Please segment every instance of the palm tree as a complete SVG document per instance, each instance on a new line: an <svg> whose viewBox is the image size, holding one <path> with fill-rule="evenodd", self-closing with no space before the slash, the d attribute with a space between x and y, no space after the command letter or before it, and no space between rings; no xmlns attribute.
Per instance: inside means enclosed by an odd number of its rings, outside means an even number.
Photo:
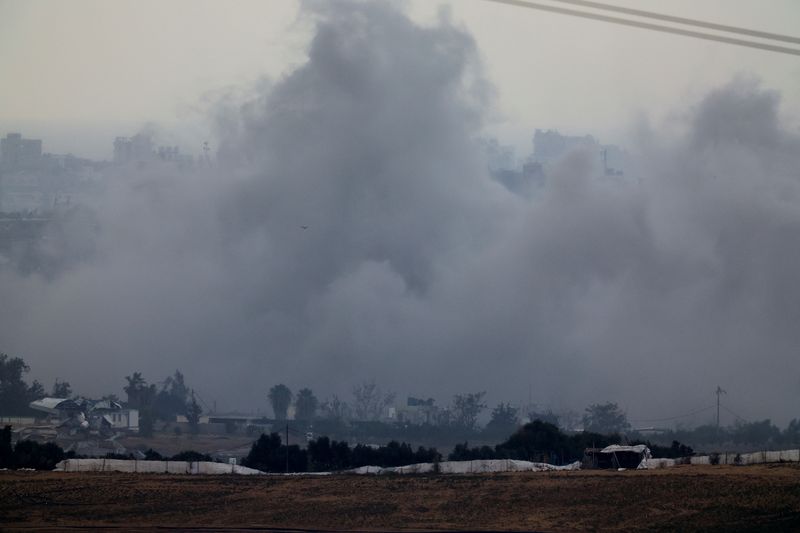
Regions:
<svg viewBox="0 0 800 533"><path fill-rule="evenodd" d="M307 388L303 388L297 394L295 402L295 418L299 420L310 420L314 419L319 404L318 400L311 389Z"/></svg>
<svg viewBox="0 0 800 533"><path fill-rule="evenodd" d="M288 407L290 406L292 398L292 392L285 384L279 384L272 387L269 392L268 397L271 404L276 419L281 420L286 420L287 418Z"/></svg>

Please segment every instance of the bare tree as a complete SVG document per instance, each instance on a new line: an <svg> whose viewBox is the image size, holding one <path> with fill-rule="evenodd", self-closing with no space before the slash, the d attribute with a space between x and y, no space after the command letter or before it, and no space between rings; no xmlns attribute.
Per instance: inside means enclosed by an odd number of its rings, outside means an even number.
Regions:
<svg viewBox="0 0 800 533"><path fill-rule="evenodd" d="M365 381L353 388L354 404L354 412L356 420L378 420L383 413L384 409L393 403L396 395L390 392L385 393L378 387L374 381Z"/></svg>
<svg viewBox="0 0 800 533"><path fill-rule="evenodd" d="M476 429L478 415L487 407L483 400L486 392L480 392L454 395L452 410L453 423L460 428L471 431Z"/></svg>
<svg viewBox="0 0 800 533"><path fill-rule="evenodd" d="M332 420L348 420L351 416L351 409L348 403L339 399L335 394L330 399L325 401L320 407L324 418Z"/></svg>
<svg viewBox="0 0 800 533"><path fill-rule="evenodd" d="M72 395L72 391L69 382L65 381L60 381L56 379L53 386L51 395L55 398L68 398Z"/></svg>

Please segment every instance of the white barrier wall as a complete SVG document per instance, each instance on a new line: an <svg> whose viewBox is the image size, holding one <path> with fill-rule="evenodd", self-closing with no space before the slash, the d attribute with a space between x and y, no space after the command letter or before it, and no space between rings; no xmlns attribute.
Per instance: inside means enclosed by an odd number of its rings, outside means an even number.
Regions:
<svg viewBox="0 0 800 533"><path fill-rule="evenodd" d="M500 460L447 461L438 463L438 473L449 474L519 472L529 471L533 472L571 470L580 470L580 461L564 466L557 466L545 463L536 463L527 461L500 459ZM419 463L405 466L380 468L376 466L366 466L346 471L344 473L361 474L413 474L432 473L436 471L435 463Z"/></svg>
<svg viewBox="0 0 800 533"><path fill-rule="evenodd" d="M676 459L666 458L650 458L643 461L639 468L642 469L654 469L667 468L672 467L676 465Z"/></svg>
<svg viewBox="0 0 800 533"><path fill-rule="evenodd" d="M58 463L55 470L69 472L111 472L138 473L199 474L263 474L263 472L237 465L209 462L159 461L120 460L110 459L68 459ZM448 474L489 473L510 472L576 470L580 469L580 462L564 466L558 466L542 463L514 460L476 460L472 461L448 461L439 463L438 472ZM398 467L388 467L366 466L346 471L346 473L361 474L413 474L432 473L436 471L435 463L419 463ZM314 473L320 476L327 473Z"/></svg>
<svg viewBox="0 0 800 533"><path fill-rule="evenodd" d="M792 450L761 451L748 453L739 453L723 452L716 455L716 464L725 465L746 465L785 462L800 462L800 449ZM703 456L694 456L689 458L691 464L695 465L700 464L706 465L713 464L712 455L705 455Z"/></svg>
<svg viewBox="0 0 800 533"><path fill-rule="evenodd" d="M174 461L148 461L104 459L67 459L57 464L55 471L76 472L109 472L142 473L196 474L239 474L243 475L264 474L260 471L237 465L202 461L198 462Z"/></svg>
<svg viewBox="0 0 800 533"><path fill-rule="evenodd" d="M111 472L189 474L239 474L243 475L264 474L264 472L237 465L208 462L116 460L112 459L67 459L57 464L56 471L75 472ZM438 463L438 473L447 474L518 472L567 471L580 469L580 461L563 466L525 461L501 459L501 460L446 461ZM719 453L717 464L742 465L782 462L800 462L800 449L793 450L767 451L740 454L732 453ZM398 467L389 467L365 466L343 472L354 474L420 474L437 472L437 466L433 463L419 463ZM681 464L683 460L656 458L643 460L639 468L666 468ZM712 465L712 456L690 456L689 463L693 465ZM325 472L301 473L292 475L325 475L331 473Z"/></svg>

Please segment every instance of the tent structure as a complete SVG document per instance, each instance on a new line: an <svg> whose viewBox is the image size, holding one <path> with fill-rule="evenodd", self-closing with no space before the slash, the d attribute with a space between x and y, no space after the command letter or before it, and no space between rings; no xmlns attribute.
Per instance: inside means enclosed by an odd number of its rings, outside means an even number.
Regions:
<svg viewBox="0 0 800 533"><path fill-rule="evenodd" d="M642 444L633 446L611 445L601 449L595 448L589 448L585 450L583 463L585 468L598 468L602 469L619 468L629 468L633 469L637 468L645 461L652 458L649 448Z"/></svg>

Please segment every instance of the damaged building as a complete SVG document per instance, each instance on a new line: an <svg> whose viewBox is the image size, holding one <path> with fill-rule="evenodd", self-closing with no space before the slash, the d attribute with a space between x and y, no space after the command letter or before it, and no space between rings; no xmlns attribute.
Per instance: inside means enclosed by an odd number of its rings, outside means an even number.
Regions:
<svg viewBox="0 0 800 533"><path fill-rule="evenodd" d="M57 428L59 434L64 434L72 436L80 433L95 432L102 436L109 436L121 431L128 432L138 432L139 422L138 410L125 408L118 402L106 399L100 400L91 400L83 398L70 399L60 398L43 398L29 403L30 408L45 414L48 424Z"/></svg>

